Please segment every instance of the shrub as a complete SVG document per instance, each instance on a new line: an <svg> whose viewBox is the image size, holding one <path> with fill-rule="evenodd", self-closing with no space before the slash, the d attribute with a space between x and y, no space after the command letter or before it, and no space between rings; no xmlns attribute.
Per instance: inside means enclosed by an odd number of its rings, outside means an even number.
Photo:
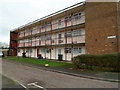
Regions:
<svg viewBox="0 0 120 90"><path fill-rule="evenodd" d="M118 54L106 54L102 55L79 55L73 58L72 60L74 68L79 69L81 69L79 68L83 65L88 66L90 67L91 66L97 66L99 68L113 68L115 72L116 71L120 71L118 67L120 64L120 55Z"/></svg>

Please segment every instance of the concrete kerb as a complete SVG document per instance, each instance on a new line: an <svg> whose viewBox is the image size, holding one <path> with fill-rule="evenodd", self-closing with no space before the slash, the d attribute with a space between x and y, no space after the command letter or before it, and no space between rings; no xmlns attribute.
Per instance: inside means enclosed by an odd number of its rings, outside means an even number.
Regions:
<svg viewBox="0 0 120 90"><path fill-rule="evenodd" d="M105 81L114 82L118 82L119 84L120 80L110 79L102 78L89 76L83 75L72 73L67 72L58 70L50 69L42 67L40 67L33 65L29 63L21 63L25 65L27 64L29 67L33 67L33 66L40 69L50 71L59 73L64 74L75 76L85 78L97 80ZM19 63L14 61L13 61L15 63ZM21 64L20 62L19 64ZM7 61L8 61L8 60L7 59Z"/></svg>
<svg viewBox="0 0 120 90"><path fill-rule="evenodd" d="M100 78L96 77L98 78L89 76L82 75L71 73L66 72L62 71L61 71L50 69L39 67L38 68L45 70L59 73L64 74L75 76L85 78L92 79L105 81L114 82L120 82L119 80L110 79Z"/></svg>

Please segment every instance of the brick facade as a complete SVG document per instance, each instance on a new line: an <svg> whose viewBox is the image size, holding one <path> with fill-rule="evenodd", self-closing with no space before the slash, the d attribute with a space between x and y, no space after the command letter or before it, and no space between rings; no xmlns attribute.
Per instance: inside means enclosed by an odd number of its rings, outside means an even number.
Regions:
<svg viewBox="0 0 120 90"><path fill-rule="evenodd" d="M113 53L118 52L118 39L116 38L108 39L109 36L117 36L118 38L117 33L118 33L117 26L117 3L107 2L87 2L86 5L85 11L86 15L85 13L86 21L85 25L86 33L86 53L89 54L100 54Z"/></svg>

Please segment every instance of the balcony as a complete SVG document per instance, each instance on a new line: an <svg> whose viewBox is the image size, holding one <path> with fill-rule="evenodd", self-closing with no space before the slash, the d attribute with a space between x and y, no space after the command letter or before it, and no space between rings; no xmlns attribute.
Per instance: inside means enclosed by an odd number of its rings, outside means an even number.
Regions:
<svg viewBox="0 0 120 90"><path fill-rule="evenodd" d="M11 39L15 39L19 37L19 35L11 35L10 37Z"/></svg>
<svg viewBox="0 0 120 90"><path fill-rule="evenodd" d="M18 44L11 43L10 46L11 47L18 47Z"/></svg>
<svg viewBox="0 0 120 90"><path fill-rule="evenodd" d="M68 27L81 24L84 23L85 23L85 15L81 15L81 16L69 18L61 20L61 22L55 21L54 21L49 25L44 26L46 25L43 26L39 26L39 28L33 29L30 33L29 31L27 32L28 31L22 32L21 32L19 37L24 37L33 35L42 33L52 31L59 29Z"/></svg>
<svg viewBox="0 0 120 90"><path fill-rule="evenodd" d="M72 44L76 44L85 43L85 35L77 35L79 36L66 37L62 37L59 39L60 38L55 38L48 40L38 40L30 42L25 42L18 44L18 47L30 47L39 46L43 46L54 45L52 46L57 45L63 45Z"/></svg>

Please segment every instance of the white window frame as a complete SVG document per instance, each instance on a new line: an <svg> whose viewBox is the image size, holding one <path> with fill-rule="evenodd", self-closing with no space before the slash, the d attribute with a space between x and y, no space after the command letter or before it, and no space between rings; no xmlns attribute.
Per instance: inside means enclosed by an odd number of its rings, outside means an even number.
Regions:
<svg viewBox="0 0 120 90"><path fill-rule="evenodd" d="M82 48L75 47L74 49L73 47L73 52L74 54L78 54L82 53Z"/></svg>
<svg viewBox="0 0 120 90"><path fill-rule="evenodd" d="M40 49L41 53L46 53L46 49L44 48L42 48Z"/></svg>
<svg viewBox="0 0 120 90"><path fill-rule="evenodd" d="M65 49L65 53L72 53L72 49L70 48L63 48Z"/></svg>
<svg viewBox="0 0 120 90"><path fill-rule="evenodd" d="M74 30L73 32L73 36L77 36L82 35L82 30Z"/></svg>

